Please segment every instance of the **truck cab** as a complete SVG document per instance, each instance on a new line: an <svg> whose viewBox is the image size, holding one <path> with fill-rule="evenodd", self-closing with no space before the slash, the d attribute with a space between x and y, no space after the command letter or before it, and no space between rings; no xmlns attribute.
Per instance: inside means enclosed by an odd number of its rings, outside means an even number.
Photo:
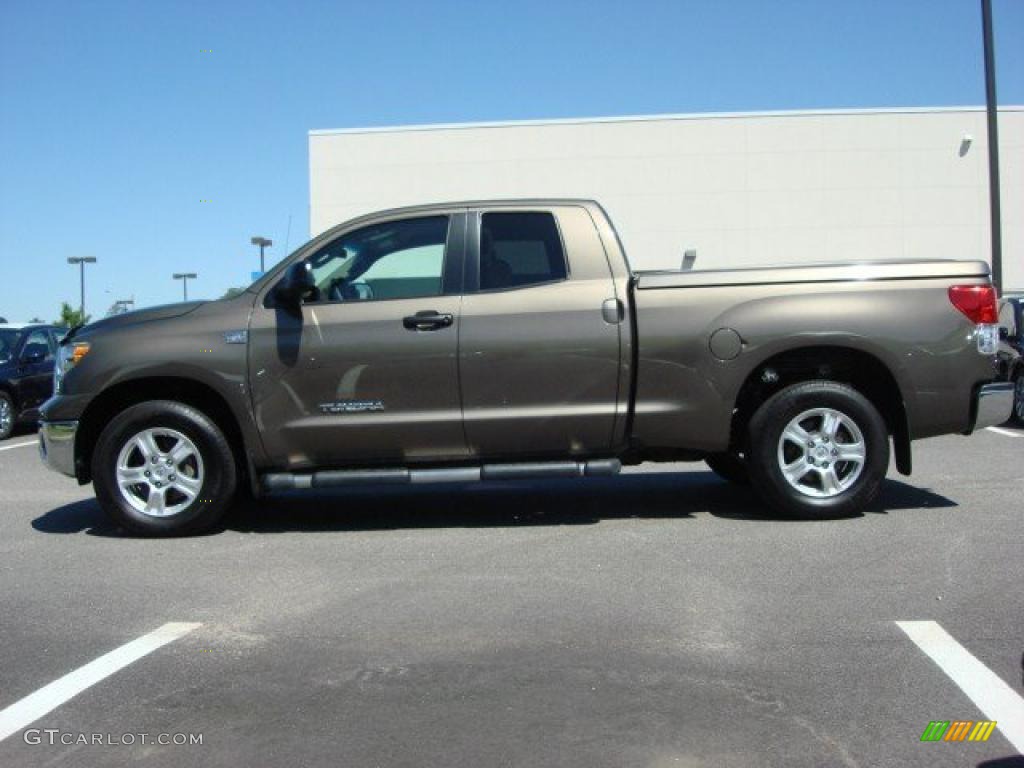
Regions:
<svg viewBox="0 0 1024 768"><path fill-rule="evenodd" d="M249 327L249 378L256 423L279 425L260 432L269 462L287 469L348 464L446 462L486 458L608 455L622 444L628 381L628 331L615 277L588 209L584 205L536 205L477 208L470 206L395 213L370 218L323 242L305 259L310 273L299 297L282 305L277 281L271 276L260 286Z"/></svg>

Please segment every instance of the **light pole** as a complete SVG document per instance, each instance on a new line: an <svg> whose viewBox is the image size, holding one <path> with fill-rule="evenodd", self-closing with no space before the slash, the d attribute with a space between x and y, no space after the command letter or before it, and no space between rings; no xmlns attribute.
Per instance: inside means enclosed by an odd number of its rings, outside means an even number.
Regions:
<svg viewBox="0 0 1024 768"><path fill-rule="evenodd" d="M184 301L188 301L187 288L187 283L188 279L193 279L197 278L197 273L173 273L173 279L181 279L183 282L183 295Z"/></svg>
<svg viewBox="0 0 1024 768"><path fill-rule="evenodd" d="M989 153L989 180L992 280L998 292L1002 288L1001 219L997 116L996 80L991 0L981 0L986 98L987 130Z"/></svg>
<svg viewBox="0 0 1024 768"><path fill-rule="evenodd" d="M96 263L97 258L91 257L68 257L66 261L70 264L78 264L80 267L80 319L84 322L85 315L84 310L84 266L88 263Z"/></svg>
<svg viewBox="0 0 1024 768"><path fill-rule="evenodd" d="M265 247L269 247L273 245L272 240L259 236L253 236L251 239L251 244L259 246L260 250L260 271L261 273L265 272L264 251Z"/></svg>

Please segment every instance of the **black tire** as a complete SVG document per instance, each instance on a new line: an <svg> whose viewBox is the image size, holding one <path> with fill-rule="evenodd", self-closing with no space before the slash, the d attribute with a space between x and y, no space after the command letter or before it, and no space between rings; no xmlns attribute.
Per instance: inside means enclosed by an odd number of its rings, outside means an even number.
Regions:
<svg viewBox="0 0 1024 768"><path fill-rule="evenodd" d="M749 486L750 480L745 458L735 453L717 453L705 457L705 461L711 470L721 478L736 485Z"/></svg>
<svg viewBox="0 0 1024 768"><path fill-rule="evenodd" d="M5 440L12 435L17 422L15 406L12 397L6 392L0 391L0 414L6 413L5 417L0 419L0 440Z"/></svg>
<svg viewBox="0 0 1024 768"><path fill-rule="evenodd" d="M1018 426L1024 426L1024 370L1018 370L1014 382L1015 386L1013 407L1009 421L1009 423Z"/></svg>
<svg viewBox="0 0 1024 768"><path fill-rule="evenodd" d="M131 406L113 419L100 435L91 462L94 489L102 508L119 525L135 533L152 536L172 536L196 534L215 526L234 497L238 473L234 455L224 434L210 418L195 408L175 401L157 400ZM166 486L161 493L168 502L175 501L181 508L165 516L157 516L136 508L126 496L143 499L155 490L147 479L123 494L118 484L118 461L122 450L132 450L128 446L134 437L151 429L184 436L196 450L199 459L189 458L179 467L165 467L171 460L154 462L152 471L188 473L191 467L194 476L189 478L199 490L191 499L178 491ZM137 469L146 469L148 477L150 468L140 451L133 454L135 460L144 462ZM175 475L160 475L167 486ZM170 451L167 441L156 448ZM176 438L157 435L157 440L172 440ZM126 464L134 459L127 457Z"/></svg>
<svg viewBox="0 0 1024 768"><path fill-rule="evenodd" d="M815 380L787 386L761 405L749 424L750 449L747 460L752 485L767 503L782 513L799 518L820 520L847 517L860 513L877 495L888 468L890 451L888 434L884 420L875 406L853 387L833 381ZM809 436L813 440L797 449L795 442L787 441L783 447L783 431L797 418L816 409L837 413L846 420L829 443L823 421ZM860 431L863 442L863 460L846 462L834 459L844 447L851 448L859 442L854 435L853 429ZM805 474L793 484L784 476L782 464L801 469L797 461L809 462ZM831 489L826 488L825 475L839 480ZM817 417L812 415L809 420L799 422L798 426L814 424ZM801 449L807 454L799 459ZM798 458L790 459L794 451Z"/></svg>

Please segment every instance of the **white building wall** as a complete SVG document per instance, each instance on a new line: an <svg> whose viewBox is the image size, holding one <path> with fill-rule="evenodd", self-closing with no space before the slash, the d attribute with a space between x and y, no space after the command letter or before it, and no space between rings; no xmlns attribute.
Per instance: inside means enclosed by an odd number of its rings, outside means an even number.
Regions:
<svg viewBox="0 0 1024 768"><path fill-rule="evenodd" d="M980 108L667 116L310 132L311 233L315 234L356 215L404 205L470 199L530 197L581 197L597 199L611 214L634 268L676 268L685 249L698 249L698 268L822 260L917 257L987 259L990 250L985 112ZM1006 107L1000 112L1000 136L1005 287L1024 291L1024 107Z"/></svg>

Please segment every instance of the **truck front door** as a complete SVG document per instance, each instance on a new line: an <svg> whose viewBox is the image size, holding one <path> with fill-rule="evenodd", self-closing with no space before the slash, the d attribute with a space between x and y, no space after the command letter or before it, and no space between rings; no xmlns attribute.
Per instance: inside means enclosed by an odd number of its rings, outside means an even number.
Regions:
<svg viewBox="0 0 1024 768"><path fill-rule="evenodd" d="M601 454L612 450L619 399L626 397L620 360L620 331L615 286L601 240L587 210L573 205L548 208L502 208L470 212L466 286L461 318L459 360L466 434L471 454L482 457L557 457Z"/></svg>
<svg viewBox="0 0 1024 768"><path fill-rule="evenodd" d="M455 211L378 221L341 234L306 257L312 266L316 287L298 308L288 309L274 301L272 284L258 300L249 326L249 375L254 414L268 455L278 467L292 469L377 463L399 465L464 458L467 454L459 397L457 355L466 213Z"/></svg>

